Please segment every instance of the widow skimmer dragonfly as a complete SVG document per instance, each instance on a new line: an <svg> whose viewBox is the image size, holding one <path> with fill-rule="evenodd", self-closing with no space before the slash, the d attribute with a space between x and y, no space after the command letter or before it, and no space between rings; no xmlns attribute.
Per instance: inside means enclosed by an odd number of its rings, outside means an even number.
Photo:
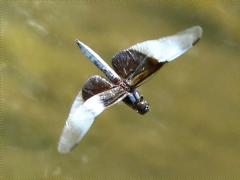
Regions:
<svg viewBox="0 0 240 180"><path fill-rule="evenodd" d="M95 52L89 47L77 39L76 43L83 54L105 74L108 79L96 75L89 78L75 99L71 108L70 113L65 125L59 142L58 149L59 153L67 153L77 146L89 129L97 116L107 108L122 101L140 114L146 114L149 110L149 104L143 97L136 88L142 84L144 80L160 69L165 64L173 60L186 52L198 42L202 35L202 28L199 26L195 26L171 36L164 37L156 40L150 40L134 45L127 49L120 52L112 58L112 63L113 69Z"/></svg>

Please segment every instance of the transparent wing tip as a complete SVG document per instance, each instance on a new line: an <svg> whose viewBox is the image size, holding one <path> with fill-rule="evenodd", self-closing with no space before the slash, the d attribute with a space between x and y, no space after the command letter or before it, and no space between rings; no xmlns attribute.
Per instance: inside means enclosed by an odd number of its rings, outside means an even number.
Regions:
<svg viewBox="0 0 240 180"><path fill-rule="evenodd" d="M62 154L66 154L72 151L79 143L81 139L84 135L82 132L83 127L80 125L79 127L74 120L74 119L69 118L71 119L68 119L66 124L65 125L59 141L58 148L57 147L58 152Z"/></svg>
<svg viewBox="0 0 240 180"><path fill-rule="evenodd" d="M195 26L191 28L192 30L193 36L197 39L193 42L193 46L194 45L199 41L202 36L203 32L203 30L201 26Z"/></svg>
<svg viewBox="0 0 240 180"><path fill-rule="evenodd" d="M193 38L192 45L198 44L196 43L201 39L203 32L203 30L201 26L197 25L198 26L194 26L183 31L178 34L184 34L188 35L191 34L192 38Z"/></svg>
<svg viewBox="0 0 240 180"><path fill-rule="evenodd" d="M63 130L63 132L60 138L60 139L57 150L58 150L59 153L64 154L65 154L69 153L72 149L72 143L73 145L72 138L73 140L71 130L70 131L69 127L65 126Z"/></svg>
<svg viewBox="0 0 240 180"><path fill-rule="evenodd" d="M193 27L198 35L198 37L201 37L203 32L203 31L202 27L198 25L199 26L195 26Z"/></svg>
<svg viewBox="0 0 240 180"><path fill-rule="evenodd" d="M73 142L69 143L68 140L69 139L64 139L64 137L61 137L60 141L59 142L58 147L57 149L60 154L65 154L69 153L79 144L79 140L75 141L77 142Z"/></svg>
<svg viewBox="0 0 240 180"><path fill-rule="evenodd" d="M82 45L83 47L83 44L80 40L76 39L75 38L75 43L81 48Z"/></svg>
<svg viewBox="0 0 240 180"><path fill-rule="evenodd" d="M66 154L70 152L70 149L68 148L66 148L66 144L65 146L62 142L58 144L58 149L57 147L58 152L62 154Z"/></svg>
<svg viewBox="0 0 240 180"><path fill-rule="evenodd" d="M189 34L190 33L197 37L201 37L203 32L203 30L201 26L197 25L198 26L194 26L183 31L179 32L179 34Z"/></svg>

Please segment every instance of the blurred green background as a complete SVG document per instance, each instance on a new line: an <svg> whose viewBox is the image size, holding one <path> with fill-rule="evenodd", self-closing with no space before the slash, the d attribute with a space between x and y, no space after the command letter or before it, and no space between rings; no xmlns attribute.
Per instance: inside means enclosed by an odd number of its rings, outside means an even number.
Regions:
<svg viewBox="0 0 240 180"><path fill-rule="evenodd" d="M36 177L40 178L73 179L108 177L119 177L155 179L162 177L197 176L217 176L226 175L240 177L240 40L240 1L228 1L224 0L210 1L157 1L153 0L147 1L86 1L62 1L50 0L48 1L1 1L1 8L1 83L3 120L1 133L2 179L24 179ZM167 64L149 81L139 89L151 105L151 111L144 116L139 115L124 104L116 105L101 114L79 146L70 154L62 155L57 152L57 146L59 138L73 100L84 83L91 75L102 73L82 55L74 43L74 39L78 38L94 49L110 64L112 56L119 51L144 40L153 39L172 34L190 27L194 25L201 25L204 31L203 37L198 45L172 63Z"/></svg>

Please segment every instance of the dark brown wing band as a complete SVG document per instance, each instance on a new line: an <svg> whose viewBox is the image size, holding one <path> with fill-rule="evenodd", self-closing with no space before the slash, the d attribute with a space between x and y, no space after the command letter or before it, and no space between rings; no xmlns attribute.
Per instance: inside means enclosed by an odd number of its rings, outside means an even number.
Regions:
<svg viewBox="0 0 240 180"><path fill-rule="evenodd" d="M85 101L95 95L97 95L100 97L101 101L104 105L106 107L110 106L118 102L124 98L127 94L125 90L122 87L113 85L105 79L99 76L93 76L89 79L88 79L82 89L82 97L84 101Z"/></svg>
<svg viewBox="0 0 240 180"><path fill-rule="evenodd" d="M150 76L164 65L167 62L160 62L153 58L149 57L144 54L132 49L130 49L121 52L114 56L112 60L112 65L114 69L118 74L120 76L127 81L130 86L136 86L138 85L148 77Z"/></svg>
<svg viewBox="0 0 240 180"><path fill-rule="evenodd" d="M82 89L82 97L84 101L85 101L91 97L99 93L103 92L112 88L113 86L110 82L103 78L99 76L95 75L95 76L90 77L85 84Z"/></svg>
<svg viewBox="0 0 240 180"><path fill-rule="evenodd" d="M125 97L127 96L127 94L125 90L122 87L118 86L114 86L116 87L113 87L109 90L105 91L100 94L99 95L105 107L111 106L112 105L120 101Z"/></svg>

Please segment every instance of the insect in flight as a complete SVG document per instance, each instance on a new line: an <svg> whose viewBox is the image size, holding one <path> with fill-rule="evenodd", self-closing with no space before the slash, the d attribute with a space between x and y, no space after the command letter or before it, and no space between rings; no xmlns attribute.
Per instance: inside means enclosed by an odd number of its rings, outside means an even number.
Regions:
<svg viewBox="0 0 240 180"><path fill-rule="evenodd" d="M65 125L59 142L58 149L59 153L68 153L80 142L91 126L97 116L107 108L122 101L140 114L146 114L149 110L149 104L143 97L136 88L142 84L144 80L160 69L165 64L173 60L186 52L199 41L202 35L202 28L199 26L195 26L171 36L164 37L156 40L151 40L140 43L120 52L112 58L112 63L113 69L96 53L88 46L78 40L75 41L82 53L105 74L108 80L102 77L96 75L89 78L75 99L71 108L70 113Z"/></svg>

